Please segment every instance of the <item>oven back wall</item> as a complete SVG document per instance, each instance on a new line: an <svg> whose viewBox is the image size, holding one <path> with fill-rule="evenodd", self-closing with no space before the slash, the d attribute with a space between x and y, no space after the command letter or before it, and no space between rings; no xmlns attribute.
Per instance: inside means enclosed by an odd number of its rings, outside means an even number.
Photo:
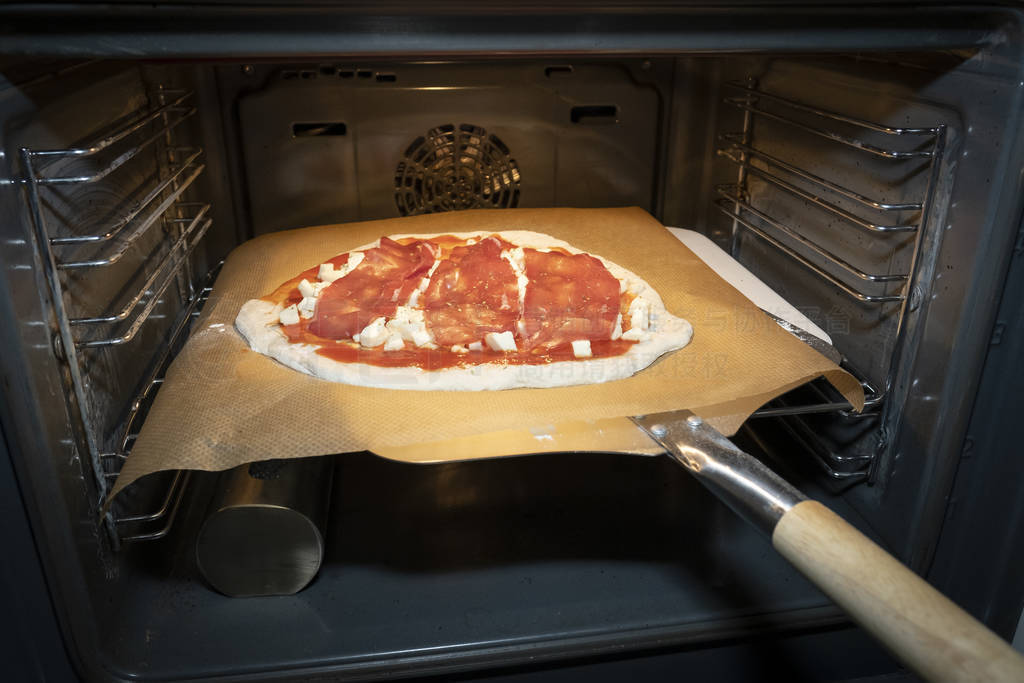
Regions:
<svg viewBox="0 0 1024 683"><path fill-rule="evenodd" d="M253 234L318 224L363 220L458 209L564 206L594 207L636 205L655 212L663 84L671 82L671 61L634 60L622 63L564 63L518 62L445 64L431 63L361 66L340 64L285 66L246 65L220 68L221 86L237 94L238 132Z"/></svg>

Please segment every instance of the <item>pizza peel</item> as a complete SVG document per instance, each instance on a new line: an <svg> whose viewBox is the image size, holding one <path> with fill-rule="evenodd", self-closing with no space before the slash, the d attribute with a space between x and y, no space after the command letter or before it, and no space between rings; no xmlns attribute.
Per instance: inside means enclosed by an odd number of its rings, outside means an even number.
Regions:
<svg viewBox="0 0 1024 683"><path fill-rule="evenodd" d="M1024 658L997 636L826 506L811 500L754 457L746 453L690 410L636 416L561 423L533 429L508 430L397 449L374 449L379 456L410 462L445 462L493 457L498 453L596 452L647 455L667 454L742 517L769 536L774 548L856 621L920 676L929 681L991 680L996 681L1024 680Z"/></svg>

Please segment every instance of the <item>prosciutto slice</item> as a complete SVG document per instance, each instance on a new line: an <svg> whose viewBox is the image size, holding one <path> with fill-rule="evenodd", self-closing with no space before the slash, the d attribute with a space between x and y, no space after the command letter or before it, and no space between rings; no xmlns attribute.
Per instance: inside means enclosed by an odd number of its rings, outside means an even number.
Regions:
<svg viewBox="0 0 1024 683"><path fill-rule="evenodd" d="M520 312L517 278L511 266L501 255L502 250L512 245L490 236L473 245L454 248L448 258L441 263L433 275L422 299L427 327L440 345L447 346L470 343L481 340L487 332L513 331Z"/></svg>
<svg viewBox="0 0 1024 683"><path fill-rule="evenodd" d="M428 242L418 240L404 246L386 237L381 237L380 246L366 250L364 258L352 272L328 286L320 296L309 330L314 334L329 339L351 338L375 318L393 316L399 304L404 303L434 262L436 253Z"/></svg>
<svg viewBox="0 0 1024 683"><path fill-rule="evenodd" d="M585 254L566 254L555 251L545 252L525 248L525 271L529 281L526 291L523 315L523 348L530 350L546 350L578 340L607 340L611 337L620 308L620 284L598 258Z"/></svg>

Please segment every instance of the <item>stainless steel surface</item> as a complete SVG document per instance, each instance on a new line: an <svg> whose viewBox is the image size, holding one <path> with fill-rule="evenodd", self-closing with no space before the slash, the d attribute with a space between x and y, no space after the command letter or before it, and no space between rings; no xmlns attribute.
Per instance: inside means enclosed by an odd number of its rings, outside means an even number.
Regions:
<svg viewBox="0 0 1024 683"><path fill-rule="evenodd" d="M333 477L334 459L328 456L257 462L235 468L222 475L208 515L196 539L196 556L198 567L208 582L218 591L232 597L245 597L293 594L303 589L318 573L324 554L324 535Z"/></svg>
<svg viewBox="0 0 1024 683"><path fill-rule="evenodd" d="M834 346L771 312L762 310L764 313L781 327L815 350L828 358L838 365L843 359L841 354L836 350Z"/></svg>
<svg viewBox="0 0 1024 683"><path fill-rule="evenodd" d="M806 497L759 461L738 448L730 441L691 412L686 410L632 417L633 422L666 450L671 457L697 477L699 481L736 512L762 531L770 535L779 519L790 509Z"/></svg>

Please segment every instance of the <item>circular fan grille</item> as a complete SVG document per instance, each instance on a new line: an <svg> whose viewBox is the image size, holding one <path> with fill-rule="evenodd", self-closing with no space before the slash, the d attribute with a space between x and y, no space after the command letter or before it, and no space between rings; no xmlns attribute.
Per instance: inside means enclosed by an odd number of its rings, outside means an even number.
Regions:
<svg viewBox="0 0 1024 683"><path fill-rule="evenodd" d="M395 200L401 216L476 208L512 208L517 206L520 192L520 170L505 144L498 138L481 127L468 124L453 125L447 124L429 130L425 136L418 137L407 149L395 172Z"/></svg>

